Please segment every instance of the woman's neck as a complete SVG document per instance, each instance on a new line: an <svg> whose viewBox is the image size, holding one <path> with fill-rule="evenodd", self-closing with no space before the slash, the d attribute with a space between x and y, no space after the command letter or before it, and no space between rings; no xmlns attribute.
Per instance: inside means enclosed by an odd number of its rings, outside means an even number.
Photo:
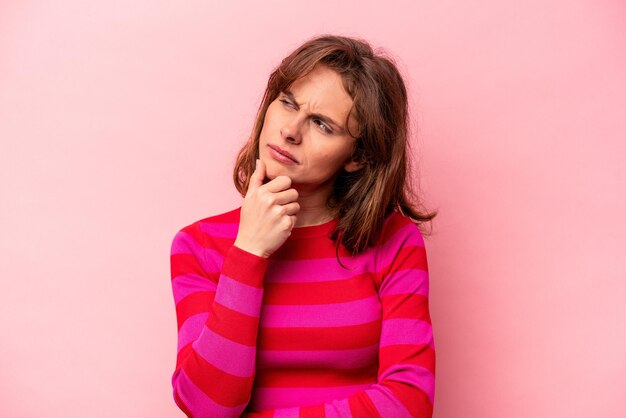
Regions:
<svg viewBox="0 0 626 418"><path fill-rule="evenodd" d="M328 222L336 216L335 212L328 208L327 201L329 193L321 193L319 190L312 193L298 190L299 196L297 201L300 205L300 209L296 216L296 220L295 227L309 226L322 224Z"/></svg>

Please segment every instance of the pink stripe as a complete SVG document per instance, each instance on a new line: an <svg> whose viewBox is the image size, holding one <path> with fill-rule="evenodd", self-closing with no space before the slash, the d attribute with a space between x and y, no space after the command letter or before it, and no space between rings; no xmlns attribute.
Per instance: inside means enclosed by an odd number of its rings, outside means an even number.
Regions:
<svg viewBox="0 0 626 418"><path fill-rule="evenodd" d="M200 313L188 317L182 325L178 334L178 351L179 351L197 338L202 330L207 319L208 319L209 313Z"/></svg>
<svg viewBox="0 0 626 418"><path fill-rule="evenodd" d="M335 350L259 350L257 353L257 363L258 367L269 368L294 367L301 367L304 363L308 367L345 369L365 367L374 363L378 360L378 343L371 346L357 349Z"/></svg>
<svg viewBox="0 0 626 418"><path fill-rule="evenodd" d="M254 317L259 317L263 296L263 289L247 285L222 274L219 279L219 284L218 289L215 295L215 301L228 308L243 314Z"/></svg>
<svg viewBox="0 0 626 418"><path fill-rule="evenodd" d="M194 418L231 417L239 416L246 406L246 404L235 407L226 407L217 403L198 388L188 377L182 369L175 380L174 386L177 390L180 397L192 414Z"/></svg>
<svg viewBox="0 0 626 418"><path fill-rule="evenodd" d="M204 359L211 364L223 371L238 377L249 377L254 374L255 364L255 355L256 351L255 347L246 346L230 340L219 335L207 327L204 326L201 337L192 346L195 351Z"/></svg>
<svg viewBox="0 0 626 418"><path fill-rule="evenodd" d="M238 231L239 225L238 223L219 223L199 222L200 230L214 237L223 238L231 238L235 239L237 235Z"/></svg>
<svg viewBox="0 0 626 418"><path fill-rule="evenodd" d="M397 248L398 243L402 242L401 246L416 245L416 246L425 247L425 243L418 226L412 222L407 224L395 231L393 235L386 241L385 246L391 245Z"/></svg>
<svg viewBox="0 0 626 418"><path fill-rule="evenodd" d="M293 408L288 408L278 409L274 411L274 418L299 418L300 414L299 415L300 409L299 407L291 407Z"/></svg>
<svg viewBox="0 0 626 418"><path fill-rule="evenodd" d="M340 259L349 270L342 268L334 257L330 258L299 260L271 260L267 272L267 282L278 283L298 283L321 282L345 279L366 273L376 272L376 264L380 268L389 266L396 256L400 242L390 242L400 238L401 232L412 233L402 242L402 246L423 246L423 239L414 226L409 225L396 232L393 238L378 250L372 249L354 257ZM379 251L375 264L371 251Z"/></svg>
<svg viewBox="0 0 626 418"><path fill-rule="evenodd" d="M408 410L404 406L393 394L391 390L381 385L376 385L375 388L365 391L377 409L381 417L408 418L412 418L412 416Z"/></svg>
<svg viewBox="0 0 626 418"><path fill-rule="evenodd" d="M381 374L379 379L389 379L397 382L401 382L418 388L426 393L430 400L431 404L434 404L435 376L428 369L420 366L409 364L395 364L388 368Z"/></svg>
<svg viewBox="0 0 626 418"><path fill-rule="evenodd" d="M171 248L170 255L195 253L196 255L202 247L192 236L185 232L179 231L175 236L172 242Z"/></svg>
<svg viewBox="0 0 626 418"><path fill-rule="evenodd" d="M349 302L318 305L264 305L261 314L261 326L266 328L275 327L331 327L357 325L368 323L380 319L381 315L380 303L377 295L367 298Z"/></svg>
<svg viewBox="0 0 626 418"><path fill-rule="evenodd" d="M257 388L253 391L253 395L251 403L252 409L256 411L301 406L310 406L338 399L346 398L353 395L358 391L367 389L372 387L372 384L362 384L358 385L321 388Z"/></svg>
<svg viewBox="0 0 626 418"><path fill-rule="evenodd" d="M199 291L211 291L215 292L216 288L216 283L204 277L194 274L186 274L184 275L178 276L172 280L172 285L175 302L175 304L189 295Z"/></svg>
<svg viewBox="0 0 626 418"><path fill-rule="evenodd" d="M322 282L346 279L368 272L373 271L373 267L372 259L361 258L361 262L358 261L359 255L351 259L341 259L342 263L352 270L343 269L338 263L336 258L328 258L305 260L271 260L267 270L266 281L274 283L297 283Z"/></svg>
<svg viewBox="0 0 626 418"><path fill-rule="evenodd" d="M223 264L224 256L216 250L205 248L201 245L190 235L184 232L178 232L173 241L171 249L171 255L180 254L193 254L204 271L210 273L220 272Z"/></svg>
<svg viewBox="0 0 626 418"><path fill-rule="evenodd" d="M402 344L411 344L415 345L422 344L427 344L434 348L432 326L426 322L414 319L388 319L382 321L382 325L380 343L380 347Z"/></svg>
<svg viewBox="0 0 626 418"><path fill-rule="evenodd" d="M330 402L325 404L325 418L341 418L352 417L348 399L344 399Z"/></svg>
<svg viewBox="0 0 626 418"><path fill-rule="evenodd" d="M429 279L428 272L416 269L406 269L392 272L384 280L379 291L381 298L386 296L402 294L416 294L423 295L428 297L429 291Z"/></svg>

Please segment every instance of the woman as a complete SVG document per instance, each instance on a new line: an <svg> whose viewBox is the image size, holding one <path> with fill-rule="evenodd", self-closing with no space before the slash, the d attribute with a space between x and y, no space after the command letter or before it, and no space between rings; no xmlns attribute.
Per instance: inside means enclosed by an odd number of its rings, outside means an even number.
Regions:
<svg viewBox="0 0 626 418"><path fill-rule="evenodd" d="M416 224L430 220L436 215L420 213L408 183L408 121L406 88L392 60L376 54L365 41L339 36L320 36L301 45L271 74L250 140L239 153L234 172L234 183L244 198L241 208L197 221L180 230L173 239L171 257L172 281L178 324L178 356L172 380L175 402L190 417L431 417L434 398L435 351L428 305L428 276L424 241Z"/></svg>

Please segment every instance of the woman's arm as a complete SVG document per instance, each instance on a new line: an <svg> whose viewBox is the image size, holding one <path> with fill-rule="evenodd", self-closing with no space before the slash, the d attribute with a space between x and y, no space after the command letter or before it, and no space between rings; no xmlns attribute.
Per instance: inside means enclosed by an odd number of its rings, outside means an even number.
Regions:
<svg viewBox="0 0 626 418"><path fill-rule="evenodd" d="M247 252L233 245L228 248L223 256L215 249L208 246L203 238L205 233L200 230L198 222L180 230L173 239L171 250L171 273L178 327L178 354L172 380L175 403L190 417L239 417L249 401L254 377L259 316L263 297L263 279L268 263L267 259Z"/></svg>
<svg viewBox="0 0 626 418"><path fill-rule="evenodd" d="M382 306L382 326L379 353L378 381L368 389L360 391L349 397L318 405L287 408L243 414L244 417L303 417L384 417L400 418L405 417L432 418L435 387L435 358L434 341L428 303L429 285L426 255L423 239L415 225L404 226L384 250L393 252L392 260L378 271L382 282L379 288L379 294Z"/></svg>

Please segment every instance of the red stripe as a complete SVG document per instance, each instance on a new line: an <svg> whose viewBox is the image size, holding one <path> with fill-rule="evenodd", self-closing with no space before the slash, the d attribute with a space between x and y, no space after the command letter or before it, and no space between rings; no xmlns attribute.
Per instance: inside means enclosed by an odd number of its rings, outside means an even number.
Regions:
<svg viewBox="0 0 626 418"><path fill-rule="evenodd" d="M207 273L203 270L195 255L190 253L188 254L174 254L170 256L171 274L171 280L181 275L188 274L195 274L202 277L206 277Z"/></svg>
<svg viewBox="0 0 626 418"><path fill-rule="evenodd" d="M392 381L384 384L392 390L394 394L410 413L415 418L431 418L433 413L433 407L426 393L414 387L404 383Z"/></svg>
<svg viewBox="0 0 626 418"><path fill-rule="evenodd" d="M404 318L413 319L418 319L427 322L431 325L431 320L429 312L429 300L427 296L416 294L402 294L398 295L392 295L382 298L381 303L383 307L383 312L382 314L384 319Z"/></svg>
<svg viewBox="0 0 626 418"><path fill-rule="evenodd" d="M301 407L300 409L299 418L325 418L325 409L324 404L320 405Z"/></svg>
<svg viewBox="0 0 626 418"><path fill-rule="evenodd" d="M204 393L216 402L223 406L230 407L240 406L248 401L254 378L252 377L241 377L235 376L223 371L204 360L190 345L185 347L186 356L182 361L182 368L188 376L191 381Z"/></svg>
<svg viewBox="0 0 626 418"><path fill-rule="evenodd" d="M364 324L351 326L337 327L302 328L298 327L290 328L261 328L257 346L257 350L329 350L363 348L379 343L381 327L380 320Z"/></svg>
<svg viewBox="0 0 626 418"><path fill-rule="evenodd" d="M210 291L204 292L202 291L193 293L180 300L176 306L176 313L178 325L178 331L188 318L196 314L208 312L215 296L215 292Z"/></svg>
<svg viewBox="0 0 626 418"><path fill-rule="evenodd" d="M242 283L259 288L263 288L263 277L269 263L268 259L254 255L235 246L231 246L226 255L222 268L222 273L227 276Z"/></svg>
<svg viewBox="0 0 626 418"><path fill-rule="evenodd" d="M354 396L348 398L351 415L354 417L363 417L382 418L379 413L371 399L363 392L359 392Z"/></svg>
<svg viewBox="0 0 626 418"><path fill-rule="evenodd" d="M371 273L367 273L344 280L308 283L266 283L263 302L266 305L300 305L321 304L338 303L364 299L372 296L376 294L376 290L372 284Z"/></svg>
<svg viewBox="0 0 626 418"><path fill-rule="evenodd" d="M433 375L435 375L436 356L435 351L430 346L425 344L419 345L413 345L404 344L400 345L387 346L380 348L379 356L380 366L379 370L381 374L390 367L400 364L408 364L420 366L430 370Z"/></svg>
<svg viewBox="0 0 626 418"><path fill-rule="evenodd" d="M212 311L207 321L207 326L216 333L235 342L249 346L256 346L259 318L249 316L230 309L214 301L212 307Z"/></svg>
<svg viewBox="0 0 626 418"><path fill-rule="evenodd" d="M174 391L174 398L175 402L178 406L187 416L188 417L192 417L192 413L191 412L186 406L180 397L177 390L175 388Z"/></svg>
<svg viewBox="0 0 626 418"><path fill-rule="evenodd" d="M303 387L320 388L325 387L348 386L377 382L378 365L374 364L367 367L355 369L308 368L301 368L259 369L257 372L255 385L259 387L269 387L284 388Z"/></svg>

